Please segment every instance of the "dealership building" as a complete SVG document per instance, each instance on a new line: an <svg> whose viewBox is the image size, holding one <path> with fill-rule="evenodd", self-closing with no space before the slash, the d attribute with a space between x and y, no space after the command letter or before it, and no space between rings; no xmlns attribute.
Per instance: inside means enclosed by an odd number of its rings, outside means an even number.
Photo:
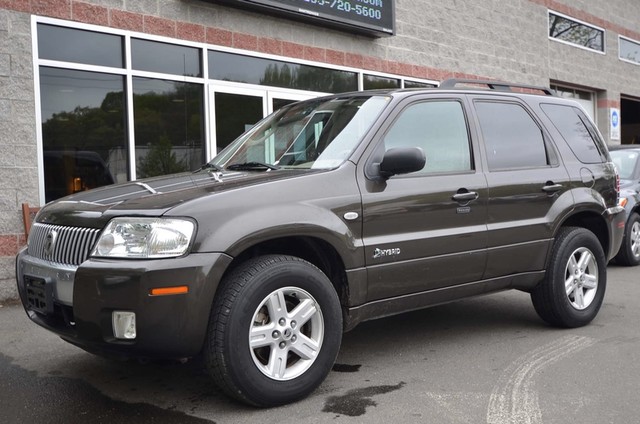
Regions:
<svg viewBox="0 0 640 424"><path fill-rule="evenodd" d="M573 98L582 104L610 145L640 143L640 2L633 0L255 0L0 0L0 300L16 297L14 256L26 242L22 204L37 207L68 194L103 185L198 168L254 123L285 104L329 93L370 89L435 87L445 78L487 79L553 87L559 96Z"/></svg>

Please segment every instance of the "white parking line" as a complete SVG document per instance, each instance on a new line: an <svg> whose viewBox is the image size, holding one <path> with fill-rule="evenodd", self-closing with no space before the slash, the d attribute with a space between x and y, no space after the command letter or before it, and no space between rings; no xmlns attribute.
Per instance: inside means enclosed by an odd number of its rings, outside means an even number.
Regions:
<svg viewBox="0 0 640 424"><path fill-rule="evenodd" d="M542 414L539 406L538 395L534 388L536 376L541 370L571 354L597 343L595 339L587 337L575 336L566 336L546 345L540 347L514 361L502 374L491 393L487 414L487 424L542 424Z"/></svg>

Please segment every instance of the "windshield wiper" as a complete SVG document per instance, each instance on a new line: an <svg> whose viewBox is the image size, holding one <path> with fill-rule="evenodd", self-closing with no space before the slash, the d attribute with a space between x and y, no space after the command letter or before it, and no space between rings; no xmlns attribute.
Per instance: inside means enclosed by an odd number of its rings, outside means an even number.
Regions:
<svg viewBox="0 0 640 424"><path fill-rule="evenodd" d="M252 161L252 162L239 163L235 163L227 166L226 169L231 170L266 170L264 169L271 170L277 170L280 168L277 166L264 163Z"/></svg>
<svg viewBox="0 0 640 424"><path fill-rule="evenodd" d="M201 172L199 171L206 170L213 170L219 172L223 172L224 170L221 166L211 163L207 163L203 165L198 169L192 172L194 173Z"/></svg>

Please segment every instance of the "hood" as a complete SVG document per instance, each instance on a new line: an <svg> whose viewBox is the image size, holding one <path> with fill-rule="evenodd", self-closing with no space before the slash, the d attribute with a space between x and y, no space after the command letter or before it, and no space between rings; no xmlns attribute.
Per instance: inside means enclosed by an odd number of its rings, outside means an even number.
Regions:
<svg viewBox="0 0 640 424"><path fill-rule="evenodd" d="M245 172L211 172L207 170L201 170L194 173L184 173L151 178L107 186L71 195L49 203L42 208L36 218L36 222L58 225L68 225L80 227L102 228L112 217L124 214L134 216L161 216L174 207L192 200L217 193L289 178L323 171L311 170L288 170Z"/></svg>

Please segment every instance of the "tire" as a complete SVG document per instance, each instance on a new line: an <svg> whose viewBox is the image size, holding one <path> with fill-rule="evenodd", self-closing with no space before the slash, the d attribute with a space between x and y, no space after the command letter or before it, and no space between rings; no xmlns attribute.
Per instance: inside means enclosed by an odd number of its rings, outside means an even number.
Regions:
<svg viewBox="0 0 640 424"><path fill-rule="evenodd" d="M632 212L629 217L625 228L625 232L623 242L619 252L618 253L615 258L616 263L627 266L637 266L640 262L640 215L634 212Z"/></svg>
<svg viewBox="0 0 640 424"><path fill-rule="evenodd" d="M204 361L209 372L221 389L232 397L254 406L269 407L290 403L304 398L322 383L336 360L342 337L342 313L338 296L327 276L310 263L295 257L279 255L270 255L251 259L241 265L224 278L216 296L210 317L208 334L204 349Z"/></svg>
<svg viewBox="0 0 640 424"><path fill-rule="evenodd" d="M536 311L543 320L552 325L561 327L572 328L586 325L594 319L602 304L606 287L606 259L600 242L592 232L583 228L573 227L564 227L559 232L553 245L551 259L544 279L531 293L532 301Z"/></svg>

